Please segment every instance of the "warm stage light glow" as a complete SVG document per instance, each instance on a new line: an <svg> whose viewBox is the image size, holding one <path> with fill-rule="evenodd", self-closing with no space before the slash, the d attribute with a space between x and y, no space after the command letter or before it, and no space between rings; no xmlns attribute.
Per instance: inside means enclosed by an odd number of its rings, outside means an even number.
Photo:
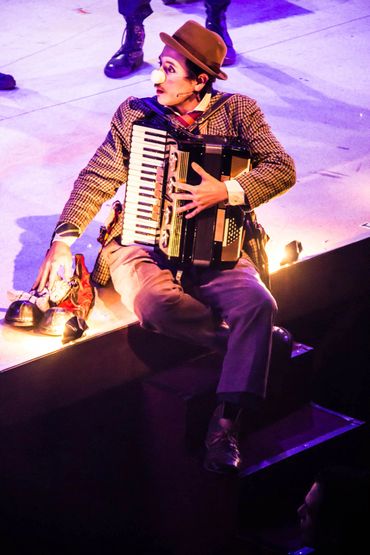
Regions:
<svg viewBox="0 0 370 555"><path fill-rule="evenodd" d="M269 265L269 269L270 273L274 273L281 268L280 263L284 255L284 245L278 244L270 239L266 246L266 250L268 257Z"/></svg>
<svg viewBox="0 0 370 555"><path fill-rule="evenodd" d="M58 350L63 347L62 342L60 336L47 336L39 335L31 331L27 333L23 333L17 340L21 345L22 352L26 352L29 359L30 360L49 354Z"/></svg>
<svg viewBox="0 0 370 555"><path fill-rule="evenodd" d="M54 336L59 336L63 335L66 323L69 319L73 317L72 313L62 308L58 307L52 307L47 310L44 314L38 326L38 331L44 334Z"/></svg>
<svg viewBox="0 0 370 555"><path fill-rule="evenodd" d="M273 273L283 266L294 263L298 258L302 250L302 244L298 241L295 240L285 245L270 240L266 246L266 251L268 256L270 273Z"/></svg>
<svg viewBox="0 0 370 555"><path fill-rule="evenodd" d="M281 261L280 260L280 265L284 265L291 264L297 261L299 257L299 256L303 249L302 244L300 241L294 240L284 246L284 255Z"/></svg>

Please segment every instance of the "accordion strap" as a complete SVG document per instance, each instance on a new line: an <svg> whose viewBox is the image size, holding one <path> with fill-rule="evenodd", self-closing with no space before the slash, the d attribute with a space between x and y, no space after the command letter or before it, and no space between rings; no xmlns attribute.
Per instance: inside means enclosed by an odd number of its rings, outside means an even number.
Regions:
<svg viewBox="0 0 370 555"><path fill-rule="evenodd" d="M207 119L217 111L227 102L235 95L231 93L223 93L221 97L210 107L190 126L188 127L188 131L192 131L192 130L197 128L200 124L204 123Z"/></svg>
<svg viewBox="0 0 370 555"><path fill-rule="evenodd" d="M151 97L143 98L142 100L146 106L147 106L164 120L175 133L183 138L193 138L199 125L203 123L212 115L222 107L227 101L235 95L228 93L223 93L221 97L209 108L191 125L187 128L183 127L182 125L165 113L164 109L159 104L155 103Z"/></svg>

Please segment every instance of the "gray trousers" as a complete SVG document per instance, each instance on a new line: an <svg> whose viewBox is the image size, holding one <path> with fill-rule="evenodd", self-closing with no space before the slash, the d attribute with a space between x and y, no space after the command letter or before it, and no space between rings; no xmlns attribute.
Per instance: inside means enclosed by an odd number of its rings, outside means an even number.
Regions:
<svg viewBox="0 0 370 555"><path fill-rule="evenodd" d="M139 246L124 247L113 241L103 249L103 255L109 266L114 287L121 297L123 302L137 317L144 328L186 341L193 342L205 347L222 351L224 355L222 370L217 390L218 399L252 407L265 395L271 346L273 319L277 309L276 302L261 280L252 262L244 257L231 269L220 270L195 267L184 271L180 285L176 280L176 271L161 254Z"/></svg>

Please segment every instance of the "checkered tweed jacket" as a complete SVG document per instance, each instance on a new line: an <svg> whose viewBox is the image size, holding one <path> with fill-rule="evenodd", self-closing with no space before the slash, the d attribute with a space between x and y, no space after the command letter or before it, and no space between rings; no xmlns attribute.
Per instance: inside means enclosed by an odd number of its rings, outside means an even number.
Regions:
<svg viewBox="0 0 370 555"><path fill-rule="evenodd" d="M202 117L198 120L199 132L205 134L232 137L237 137L245 142L251 154L253 165L253 170L238 177L238 181L244 190L246 207L251 214L253 223L253 209L282 193L295 183L295 169L293 161L273 134L255 100L240 94L235 94L202 124ZM80 172L69 198L62 212L59 222L69 222L79 227L82 232L99 211L102 205L113 197L121 185L127 181L132 125L138 120L149 119L152 124L160 126L160 116L156 115L140 98L130 97L118 107L112 119L110 129L105 139L85 168ZM244 249L263 273L267 271L263 266L264 262L257 256L260 251L258 243L258 234L262 229L252 225L256 235L247 232ZM92 276L96 283L103 285L109 281L109 270L103 259L99 255ZM120 234L122 223L120 220L112 229L107 242ZM221 93L215 91L210 102L210 107L220 98Z"/></svg>

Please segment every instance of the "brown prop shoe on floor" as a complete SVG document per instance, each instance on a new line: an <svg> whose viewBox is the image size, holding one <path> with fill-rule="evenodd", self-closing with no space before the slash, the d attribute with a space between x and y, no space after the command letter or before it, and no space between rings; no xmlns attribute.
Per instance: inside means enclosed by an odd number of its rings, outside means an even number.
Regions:
<svg viewBox="0 0 370 555"><path fill-rule="evenodd" d="M43 315L39 324L36 331L43 334L53 336L62 336L64 332L65 326L68 320L74 316L73 313L68 311L63 308L57 307L52 307L47 310Z"/></svg>
<svg viewBox="0 0 370 555"><path fill-rule="evenodd" d="M80 338L88 327L85 321L94 305L95 299L95 291L90 278L90 274L86 266L83 254L75 254L75 267L73 277L62 287L63 283L58 285L57 291L53 291L53 300L55 295L59 295L59 301L54 301L54 305L45 312L38 326L37 331L43 334L57 336L63 336L62 342L66 343L74 340Z"/></svg>
<svg viewBox="0 0 370 555"><path fill-rule="evenodd" d="M5 322L13 326L27 329L31 329L37 326L43 314L34 303L28 300L14 300L9 306L6 312L5 317Z"/></svg>
<svg viewBox="0 0 370 555"><path fill-rule="evenodd" d="M64 344L74 341L80 338L88 328L88 327L84 319L77 316L74 316L68 320L65 324L63 333L62 342Z"/></svg>

